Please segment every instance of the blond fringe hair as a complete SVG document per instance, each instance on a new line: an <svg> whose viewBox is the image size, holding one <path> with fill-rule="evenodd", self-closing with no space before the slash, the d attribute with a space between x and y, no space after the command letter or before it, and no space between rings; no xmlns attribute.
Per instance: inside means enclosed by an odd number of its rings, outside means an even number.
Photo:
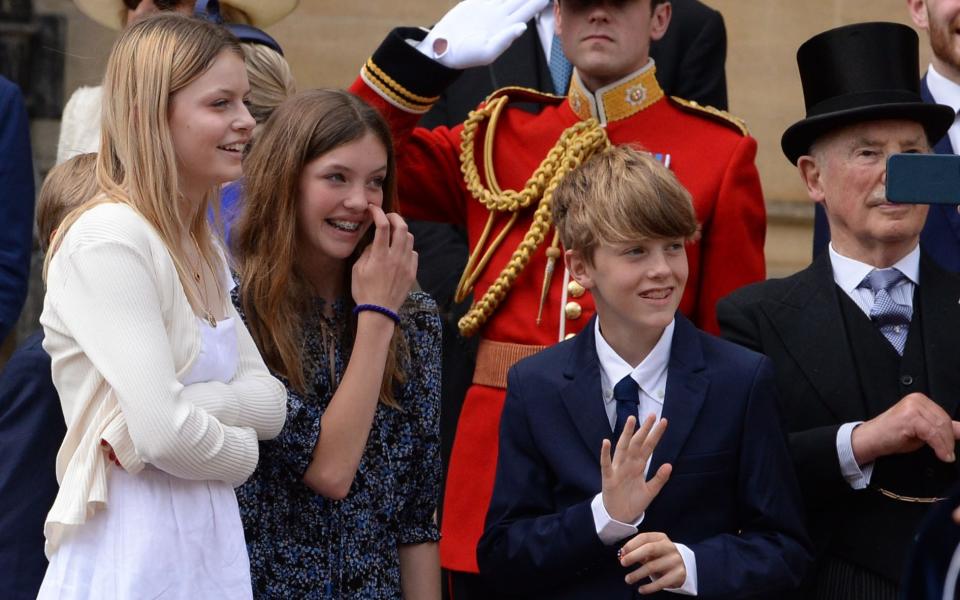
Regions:
<svg viewBox="0 0 960 600"><path fill-rule="evenodd" d="M53 234L69 212L96 196L98 189L95 176L96 153L85 153L73 157L53 167L46 176L38 196L36 211L37 226L40 249L45 252Z"/></svg>
<svg viewBox="0 0 960 600"><path fill-rule="evenodd" d="M579 167L566 175L555 190L553 198L553 219L565 249L579 251L591 263L598 244L632 243L642 239L663 238L683 238L690 242L696 238L698 226L690 194L679 182L670 170L646 152L627 146L615 146L596 153Z"/></svg>
<svg viewBox="0 0 960 600"><path fill-rule="evenodd" d="M305 165L339 147L372 133L386 149L388 160L383 189L383 211L391 212L396 188L396 166L389 128L377 111L352 94L339 90L311 90L297 94L280 105L266 124L244 164L243 209L232 231L233 256L241 279L239 294L247 326L267 365L286 378L292 387L301 393L305 392L309 365L304 364L304 316L310 307L315 293L298 265L298 258L302 253L299 226L300 180ZM379 400L384 405L400 409L393 386L405 383L409 353L403 333L397 326L392 339L381 385ZM358 318L352 314L351 277L353 263L374 236L372 227L346 262L341 286L346 307L341 339L344 348L352 348Z"/></svg>
<svg viewBox="0 0 960 600"><path fill-rule="evenodd" d="M241 46L245 58L247 74L251 89L249 97L249 111L257 123L254 136L258 132L262 125L282 102L296 93L295 81L288 63L279 53L260 43L241 42Z"/></svg>
<svg viewBox="0 0 960 600"><path fill-rule="evenodd" d="M104 81L101 141L96 164L96 182L102 193L70 213L59 226L50 247L55 251L72 224L93 206L107 202L126 204L143 216L155 229L170 253L189 302L196 310L203 305L191 280L182 241L186 235L193 234L202 257L218 274L224 267L214 244L207 218L210 202L219 191L211 187L191 215L184 213L180 197L176 160L168 119L171 96L202 75L222 51L230 51L243 56L237 39L224 28L202 20L173 13L163 13L143 20L121 32L109 56ZM44 279L54 252L47 254L44 266Z"/></svg>

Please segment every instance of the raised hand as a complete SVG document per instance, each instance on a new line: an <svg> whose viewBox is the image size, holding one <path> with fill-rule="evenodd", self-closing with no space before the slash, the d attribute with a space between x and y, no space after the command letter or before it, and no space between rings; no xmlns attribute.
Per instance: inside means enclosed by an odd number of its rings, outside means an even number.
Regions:
<svg viewBox="0 0 960 600"><path fill-rule="evenodd" d="M648 482L645 477L646 464L667 427L667 419L662 419L654 426L655 417L649 414L640 429L635 431L636 423L635 417L629 417L617 442L615 454L611 457L611 441L603 440L600 458L602 479L602 496L603 504L610 517L623 523L633 523L640 517L668 480L672 469L671 465L663 464Z"/></svg>
<svg viewBox="0 0 960 600"><path fill-rule="evenodd" d="M893 406L876 417L859 425L853 430L852 443L855 458L860 465L867 464L882 456L911 452L925 445L930 446L941 461L954 463L956 442L960 437L960 423L954 420L937 404L924 394L912 393L903 398Z"/></svg>
<svg viewBox="0 0 960 600"><path fill-rule="evenodd" d="M413 237L402 218L396 213L385 214L380 207L371 204L368 209L372 217L375 230L373 241L363 252L354 265L352 275L352 297L357 304L375 304L397 312L407 297L415 280L419 255L413 250Z"/></svg>
<svg viewBox="0 0 960 600"><path fill-rule="evenodd" d="M639 534L627 542L620 551L621 566L628 567L639 564L639 568L626 575L626 583L633 585L649 576L653 579L651 583L638 587L640 594L649 594L666 589L680 588L686 580L686 569L681 555L675 544L662 532L645 532Z"/></svg>
<svg viewBox="0 0 960 600"><path fill-rule="evenodd" d="M501 54L525 31L527 22L547 6L550 0L462 0L446 13L417 47L423 53L450 68L461 69L490 64Z"/></svg>

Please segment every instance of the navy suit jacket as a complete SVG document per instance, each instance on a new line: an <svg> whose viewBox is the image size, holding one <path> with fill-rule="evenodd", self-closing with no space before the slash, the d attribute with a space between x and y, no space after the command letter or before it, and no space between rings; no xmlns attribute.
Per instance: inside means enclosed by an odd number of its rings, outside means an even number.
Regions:
<svg viewBox="0 0 960 600"><path fill-rule="evenodd" d="M67 429L58 396L52 382L50 358L42 348L43 331L36 331L12 355L0 376L0 583L3 598L11 600L33 600L37 594L47 566L44 550L43 523L58 490L55 474L55 459Z"/></svg>
<svg viewBox="0 0 960 600"><path fill-rule="evenodd" d="M920 241L925 252L942 268L953 273L960 273L960 215L954 205L932 204L930 208L924 228L921 233ZM818 203L816 207L814 231L814 256L818 255L826 246L830 239L829 226L823 209ZM933 149L936 154L955 154L948 135L944 135L942 139L936 142ZM924 76L921 82L921 96L924 102L935 103Z"/></svg>
<svg viewBox="0 0 960 600"><path fill-rule="evenodd" d="M900 596L901 600L942 600L946 586L953 586L955 598L960 587L960 579L955 571L951 571L951 564L960 554L960 526L952 519L952 513L960 504L960 485L956 485L948 495L948 499L932 505L914 537L905 571L901 579Z"/></svg>
<svg viewBox="0 0 960 600"><path fill-rule="evenodd" d="M29 121L19 88L0 75L0 213L5 221L0 229L0 343L11 332L18 318L27 295L32 242L34 211L34 175L29 134Z"/></svg>
<svg viewBox="0 0 960 600"><path fill-rule="evenodd" d="M921 235L921 244L925 252L939 265L946 270L955 273L960 273L960 217L955 206L951 205L931 205L925 225ZM938 154L955 154L948 135L946 135L934 145L934 151ZM921 96L925 102L931 103L935 102L930 93L925 76L921 81Z"/></svg>
<svg viewBox="0 0 960 600"><path fill-rule="evenodd" d="M808 545L802 522L800 496L777 409L772 369L767 358L704 333L677 314L662 416L670 423L653 456L649 471L652 475L664 462L673 465L671 478L647 510L639 531L665 532L673 542L686 544L696 555L698 590L700 598L763 597L797 586L809 560ZM493 584L525 598L576 599L626 599L636 597L636 588L627 586L615 554L620 545L604 546L597 535L590 504L601 488L599 456L603 438L613 437L602 399L600 367L595 348L594 325L590 324L577 336L518 363L509 373L507 395L502 416L496 481L484 532L478 547L479 571ZM653 597L676 598L674 594L663 592Z"/></svg>

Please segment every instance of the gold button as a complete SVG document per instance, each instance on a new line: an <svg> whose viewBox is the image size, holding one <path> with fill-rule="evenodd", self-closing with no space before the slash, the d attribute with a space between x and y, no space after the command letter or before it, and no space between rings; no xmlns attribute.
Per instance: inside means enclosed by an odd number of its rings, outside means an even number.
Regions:
<svg viewBox="0 0 960 600"><path fill-rule="evenodd" d="M573 320L578 319L582 314L582 308L580 304L574 301L569 301L565 306L565 314L566 318Z"/></svg>
<svg viewBox="0 0 960 600"><path fill-rule="evenodd" d="M568 284L567 289L569 297L578 298L583 296L585 292L585 288L575 280L571 280Z"/></svg>
<svg viewBox="0 0 960 600"><path fill-rule="evenodd" d="M574 333L569 333L565 335L564 340L568 340L576 336L578 334Z"/></svg>

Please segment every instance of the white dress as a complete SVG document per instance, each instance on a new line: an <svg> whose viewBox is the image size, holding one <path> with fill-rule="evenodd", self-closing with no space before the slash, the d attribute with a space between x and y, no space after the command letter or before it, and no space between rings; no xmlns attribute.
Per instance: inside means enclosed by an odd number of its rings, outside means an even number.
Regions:
<svg viewBox="0 0 960 600"><path fill-rule="evenodd" d="M185 599L207 598L252 599L249 562L235 492L229 484L216 481L195 481L180 479L148 465L139 474L132 475L118 467L111 467L108 476L108 503L84 524L71 530L51 558L37 599ZM238 358L235 322L228 317L214 328L200 318L201 347L197 358L182 382L186 385L206 381L229 382L234 376Z"/></svg>

